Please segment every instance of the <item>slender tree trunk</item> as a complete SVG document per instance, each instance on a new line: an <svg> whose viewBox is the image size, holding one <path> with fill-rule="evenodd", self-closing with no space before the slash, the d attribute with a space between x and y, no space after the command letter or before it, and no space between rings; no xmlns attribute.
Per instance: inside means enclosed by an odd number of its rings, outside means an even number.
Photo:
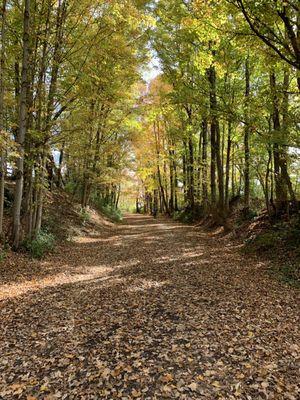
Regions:
<svg viewBox="0 0 300 400"><path fill-rule="evenodd" d="M159 128L159 124L154 122L153 128L154 132L156 148L157 162L157 174L160 191L161 204L161 208L163 208L167 214L170 214L166 194L164 189L161 171L160 164L160 150L159 145L160 147Z"/></svg>
<svg viewBox="0 0 300 400"><path fill-rule="evenodd" d="M208 71L208 78L210 85L210 137L211 151L210 174L211 198L211 205L213 212L216 212L217 195L216 194L216 129L217 131L216 122L216 107L215 100L216 102L215 93L215 71L213 67L210 67Z"/></svg>
<svg viewBox="0 0 300 400"><path fill-rule="evenodd" d="M219 215L221 216L221 220L222 224L225 223L225 217L226 219L224 204L225 206L224 197L224 177L222 159L221 155L221 151L220 134L219 123L217 123L217 138L216 142L217 146L216 148L217 160L218 183L219 195Z"/></svg>
<svg viewBox="0 0 300 400"><path fill-rule="evenodd" d="M23 38L22 74L21 83L19 118L19 128L17 134L16 141L18 145L19 155L16 162L16 172L15 170L16 181L13 211L13 248L18 249L20 245L21 235L21 209L23 193L24 171L24 146L27 128L27 104L28 82L29 52L30 40L29 36L30 26L30 0L25 0L24 15Z"/></svg>
<svg viewBox="0 0 300 400"><path fill-rule="evenodd" d="M183 174L183 183L184 199L184 203L186 203L187 199L187 189L186 191L187 185L187 172L186 149L186 145L184 141L184 152L182 156Z"/></svg>
<svg viewBox="0 0 300 400"><path fill-rule="evenodd" d="M173 159L173 152L170 148L169 150L169 169L170 187L170 199L169 203L170 213L173 214L174 210L174 193L175 189L174 180Z"/></svg>
<svg viewBox="0 0 300 400"><path fill-rule="evenodd" d="M205 212L206 211L208 207L208 174L207 157L208 135L208 124L206 116L202 121L202 142L203 140L202 147L202 199Z"/></svg>
<svg viewBox="0 0 300 400"><path fill-rule="evenodd" d="M45 182L46 160L45 152L43 152L40 157L40 163L39 170L40 174L39 178L40 180L38 187L39 186L37 194L37 201L36 205L37 209L36 218L34 229L34 235L36 236L40 232L42 224L43 206L44 193L45 189L44 186Z"/></svg>
<svg viewBox="0 0 300 400"><path fill-rule="evenodd" d="M234 197L235 195L236 180L235 179L235 147L233 142L232 144L232 155L231 178L231 196Z"/></svg>
<svg viewBox="0 0 300 400"><path fill-rule="evenodd" d="M57 83L59 75L59 71L61 66L61 61L63 41L65 20L67 16L67 0L61 0L57 9L56 26L56 33L54 46L52 67L51 68L51 77L47 105L47 111L44 132L45 130L45 142L47 141L51 126L51 122L53 114L55 107L55 98L57 90Z"/></svg>
<svg viewBox="0 0 300 400"><path fill-rule="evenodd" d="M285 66L283 87L284 91L283 98L283 116L282 120L283 134L285 138L288 138L288 122L289 100L289 83L290 77L289 70ZM294 204L296 204L297 200L290 177L288 171L287 155L287 151L283 148L281 154L280 161L282 176L284 180L288 190L291 199Z"/></svg>
<svg viewBox="0 0 300 400"><path fill-rule="evenodd" d="M64 182L62 174L62 170L64 159L65 142L63 142L62 145L60 152L59 159L59 164L57 174L58 172L58 187L61 188L64 186Z"/></svg>
<svg viewBox="0 0 300 400"><path fill-rule="evenodd" d="M6 28L5 30L6 16L6 0L3 0L1 10L1 38L0 63L0 135L4 134L3 133L4 127L4 77L5 55L5 36ZM3 223L4 204L5 184L5 157L6 151L4 147L1 150L0 146L0 240L4 238ZM5 146L4 142L3 146Z"/></svg>
<svg viewBox="0 0 300 400"><path fill-rule="evenodd" d="M274 171L275 184L276 202L276 212L279 213L283 211L287 204L287 194L286 189L282 175L281 170L281 151L280 144L275 140L273 147ZM270 83L271 93L273 105L272 115L274 135L275 138L279 136L281 132L280 116L279 109L279 100L277 90L276 80L276 76L274 72L271 72L270 77Z"/></svg>
<svg viewBox="0 0 300 400"><path fill-rule="evenodd" d="M217 108L216 85L216 72L214 66L211 66L209 70L210 94L211 127L211 188L212 202L214 213L220 217L223 224L225 221L224 198L224 190L223 169L221 151L220 129L219 122L217 115ZM218 208L216 202L216 170L217 168L218 179L219 199L218 204Z"/></svg>
<svg viewBox="0 0 300 400"><path fill-rule="evenodd" d="M174 187L175 185L174 192L174 203L175 211L178 211L178 183L177 166L175 160L175 159L173 160L174 176ZM175 151L174 153L174 157L175 157Z"/></svg>
<svg viewBox="0 0 300 400"><path fill-rule="evenodd" d="M119 205L120 198L121 192L121 186L119 183L116 199L116 209L118 209Z"/></svg>
<svg viewBox="0 0 300 400"><path fill-rule="evenodd" d="M226 165L225 182L225 205L228 213L229 207L229 187L230 173L230 169L231 149L232 140L231 142L232 133L232 123L229 119L228 123L228 127L227 146Z"/></svg>
<svg viewBox="0 0 300 400"><path fill-rule="evenodd" d="M188 194L189 206L192 210L194 207L195 200L194 191L194 184L195 186L194 177L194 154L193 141L191 136L189 136L188 144L189 154L189 161L188 165L189 173L189 181Z"/></svg>
<svg viewBox="0 0 300 400"><path fill-rule="evenodd" d="M196 194L197 202L200 203L201 201L201 171L203 167L202 162L202 151L203 133L203 129L201 129L199 135L198 146L197 165L197 189Z"/></svg>
<svg viewBox="0 0 300 400"><path fill-rule="evenodd" d="M250 76L249 57L247 57L245 65L245 117L244 140L244 154L245 158L244 175L244 209L246 214L248 214L250 207L250 149L249 145L250 125L250 106L249 102L250 98Z"/></svg>
<svg viewBox="0 0 300 400"><path fill-rule="evenodd" d="M270 194L269 185L270 167L272 159L272 154L271 150L268 150L268 159L266 171L265 180L265 199L267 211L269 216L271 215L270 208Z"/></svg>

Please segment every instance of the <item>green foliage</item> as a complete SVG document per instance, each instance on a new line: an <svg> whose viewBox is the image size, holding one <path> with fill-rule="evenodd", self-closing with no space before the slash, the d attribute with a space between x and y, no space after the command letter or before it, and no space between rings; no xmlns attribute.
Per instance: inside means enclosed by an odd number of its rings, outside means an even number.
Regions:
<svg viewBox="0 0 300 400"><path fill-rule="evenodd" d="M122 212L119 209L112 205L105 203L106 202L102 199L97 198L99 199L94 199L94 203L97 209L109 219L114 222L121 222L123 218Z"/></svg>
<svg viewBox="0 0 300 400"><path fill-rule="evenodd" d="M55 238L53 234L46 231L41 230L34 239L24 241L23 245L24 247L30 254L33 258L40 259L46 254L53 250L55 243Z"/></svg>
<svg viewBox="0 0 300 400"><path fill-rule="evenodd" d="M68 181L65 186L65 191L70 194L73 195L75 194L77 187L76 183L73 181Z"/></svg>
<svg viewBox="0 0 300 400"><path fill-rule="evenodd" d="M111 220L115 222L121 222L123 218L121 211L113 206L107 205L108 206L103 206L100 210L101 212Z"/></svg>
<svg viewBox="0 0 300 400"><path fill-rule="evenodd" d="M199 207L195 206L193 209L187 208L184 209L176 212L173 215L173 219L177 221L189 224L199 220L203 215L203 211L201 207Z"/></svg>
<svg viewBox="0 0 300 400"><path fill-rule="evenodd" d="M288 222L280 222L274 225L269 230L258 235L246 241L246 247L255 251L266 251L278 248L278 246L283 247L287 250L295 250L300 257L300 219L298 215L297 217Z"/></svg>
<svg viewBox="0 0 300 400"><path fill-rule="evenodd" d="M0 263L6 260L7 256L7 250L5 249L0 249Z"/></svg>
<svg viewBox="0 0 300 400"><path fill-rule="evenodd" d="M263 254L274 261L273 265L270 272L274 274L285 282L295 285L300 286L300 217L297 216L290 221L277 223L268 230L246 241L244 249L245 253Z"/></svg>
<svg viewBox="0 0 300 400"><path fill-rule="evenodd" d="M269 272L272 275L284 282L290 285L295 287L300 288L300 262L299 258L294 260L286 260L277 264L273 266Z"/></svg>
<svg viewBox="0 0 300 400"><path fill-rule="evenodd" d="M86 208L81 208L80 211L80 217L83 224L85 224L89 222L90 222L91 218L91 215L90 214Z"/></svg>
<svg viewBox="0 0 300 400"><path fill-rule="evenodd" d="M261 234L246 241L246 249L245 247L246 252L263 252L274 249L277 245L278 244L278 240L280 240L280 237L277 232L272 231L268 231Z"/></svg>

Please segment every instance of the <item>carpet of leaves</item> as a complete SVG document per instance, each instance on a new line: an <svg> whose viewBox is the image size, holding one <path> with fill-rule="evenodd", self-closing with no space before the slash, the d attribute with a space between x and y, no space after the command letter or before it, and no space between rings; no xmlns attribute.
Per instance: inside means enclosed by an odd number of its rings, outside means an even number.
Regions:
<svg viewBox="0 0 300 400"><path fill-rule="evenodd" d="M157 220L143 216L128 216L123 225L77 238L74 243L64 244L46 260L13 267L11 278L8 273L0 286L0 399L50 400L59 399L186 399L226 400L235 399L281 399L296 400L300 398L299 371L300 363L299 292L270 278L264 264L243 256L233 244L209 236L206 232L166 220Z"/></svg>

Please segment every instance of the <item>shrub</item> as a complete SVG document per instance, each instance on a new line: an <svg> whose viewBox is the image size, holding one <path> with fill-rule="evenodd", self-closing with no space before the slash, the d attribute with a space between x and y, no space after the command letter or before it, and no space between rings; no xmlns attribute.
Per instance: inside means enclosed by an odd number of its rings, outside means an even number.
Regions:
<svg viewBox="0 0 300 400"><path fill-rule="evenodd" d="M85 224L91 220L91 216L89 212L88 212L86 208L81 208L80 211L80 217L83 224Z"/></svg>
<svg viewBox="0 0 300 400"><path fill-rule="evenodd" d="M121 222L123 218L122 212L118 209L113 206L109 205L104 206L98 207L99 209L106 217L115 222Z"/></svg>
<svg viewBox="0 0 300 400"><path fill-rule="evenodd" d="M41 258L47 253L53 250L55 243L55 239L54 235L46 231L41 230L37 235L35 239L27 240L23 243L25 248L31 255L34 258L40 259Z"/></svg>
<svg viewBox="0 0 300 400"><path fill-rule="evenodd" d="M4 261L7 257L7 251L3 249L0 249L0 263Z"/></svg>
<svg viewBox="0 0 300 400"><path fill-rule="evenodd" d="M300 287L300 219L298 215L296 217L288 221L282 221L274 225L266 231L262 232L256 236L249 239L245 242L244 251L246 253L254 253L261 254L274 261L269 272L273 273L282 280L287 283Z"/></svg>
<svg viewBox="0 0 300 400"><path fill-rule="evenodd" d="M119 209L112 205L108 204L102 199L96 197L94 198L93 199L93 203L96 208L104 215L109 219L114 222L121 222L123 218L122 212Z"/></svg>
<svg viewBox="0 0 300 400"><path fill-rule="evenodd" d="M272 249L278 245L278 240L280 240L280 237L277 232L272 231L268 231L268 232L263 233L255 237L248 239L245 243L248 250L257 251L267 251Z"/></svg>
<svg viewBox="0 0 300 400"><path fill-rule="evenodd" d="M183 223L194 223L192 222L199 221L204 215L204 211L202 206L197 204L192 208L187 207L182 210L174 212L173 217L174 220L179 221Z"/></svg>

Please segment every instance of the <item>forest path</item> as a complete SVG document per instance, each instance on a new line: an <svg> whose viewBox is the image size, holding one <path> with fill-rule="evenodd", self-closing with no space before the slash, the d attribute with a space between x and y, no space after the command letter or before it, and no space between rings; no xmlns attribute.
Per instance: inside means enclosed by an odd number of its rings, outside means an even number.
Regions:
<svg viewBox="0 0 300 400"><path fill-rule="evenodd" d="M41 263L33 265L35 276L25 280L7 281L0 288L0 373L0 399L46 399L204 399L208 400L225 399L299 399L299 292L270 279L264 270L264 266L241 255L235 247L224 241L211 237L205 232L167 220L155 220L151 217L128 215L122 225L102 233L80 238L74 243L62 246L57 253Z"/></svg>

